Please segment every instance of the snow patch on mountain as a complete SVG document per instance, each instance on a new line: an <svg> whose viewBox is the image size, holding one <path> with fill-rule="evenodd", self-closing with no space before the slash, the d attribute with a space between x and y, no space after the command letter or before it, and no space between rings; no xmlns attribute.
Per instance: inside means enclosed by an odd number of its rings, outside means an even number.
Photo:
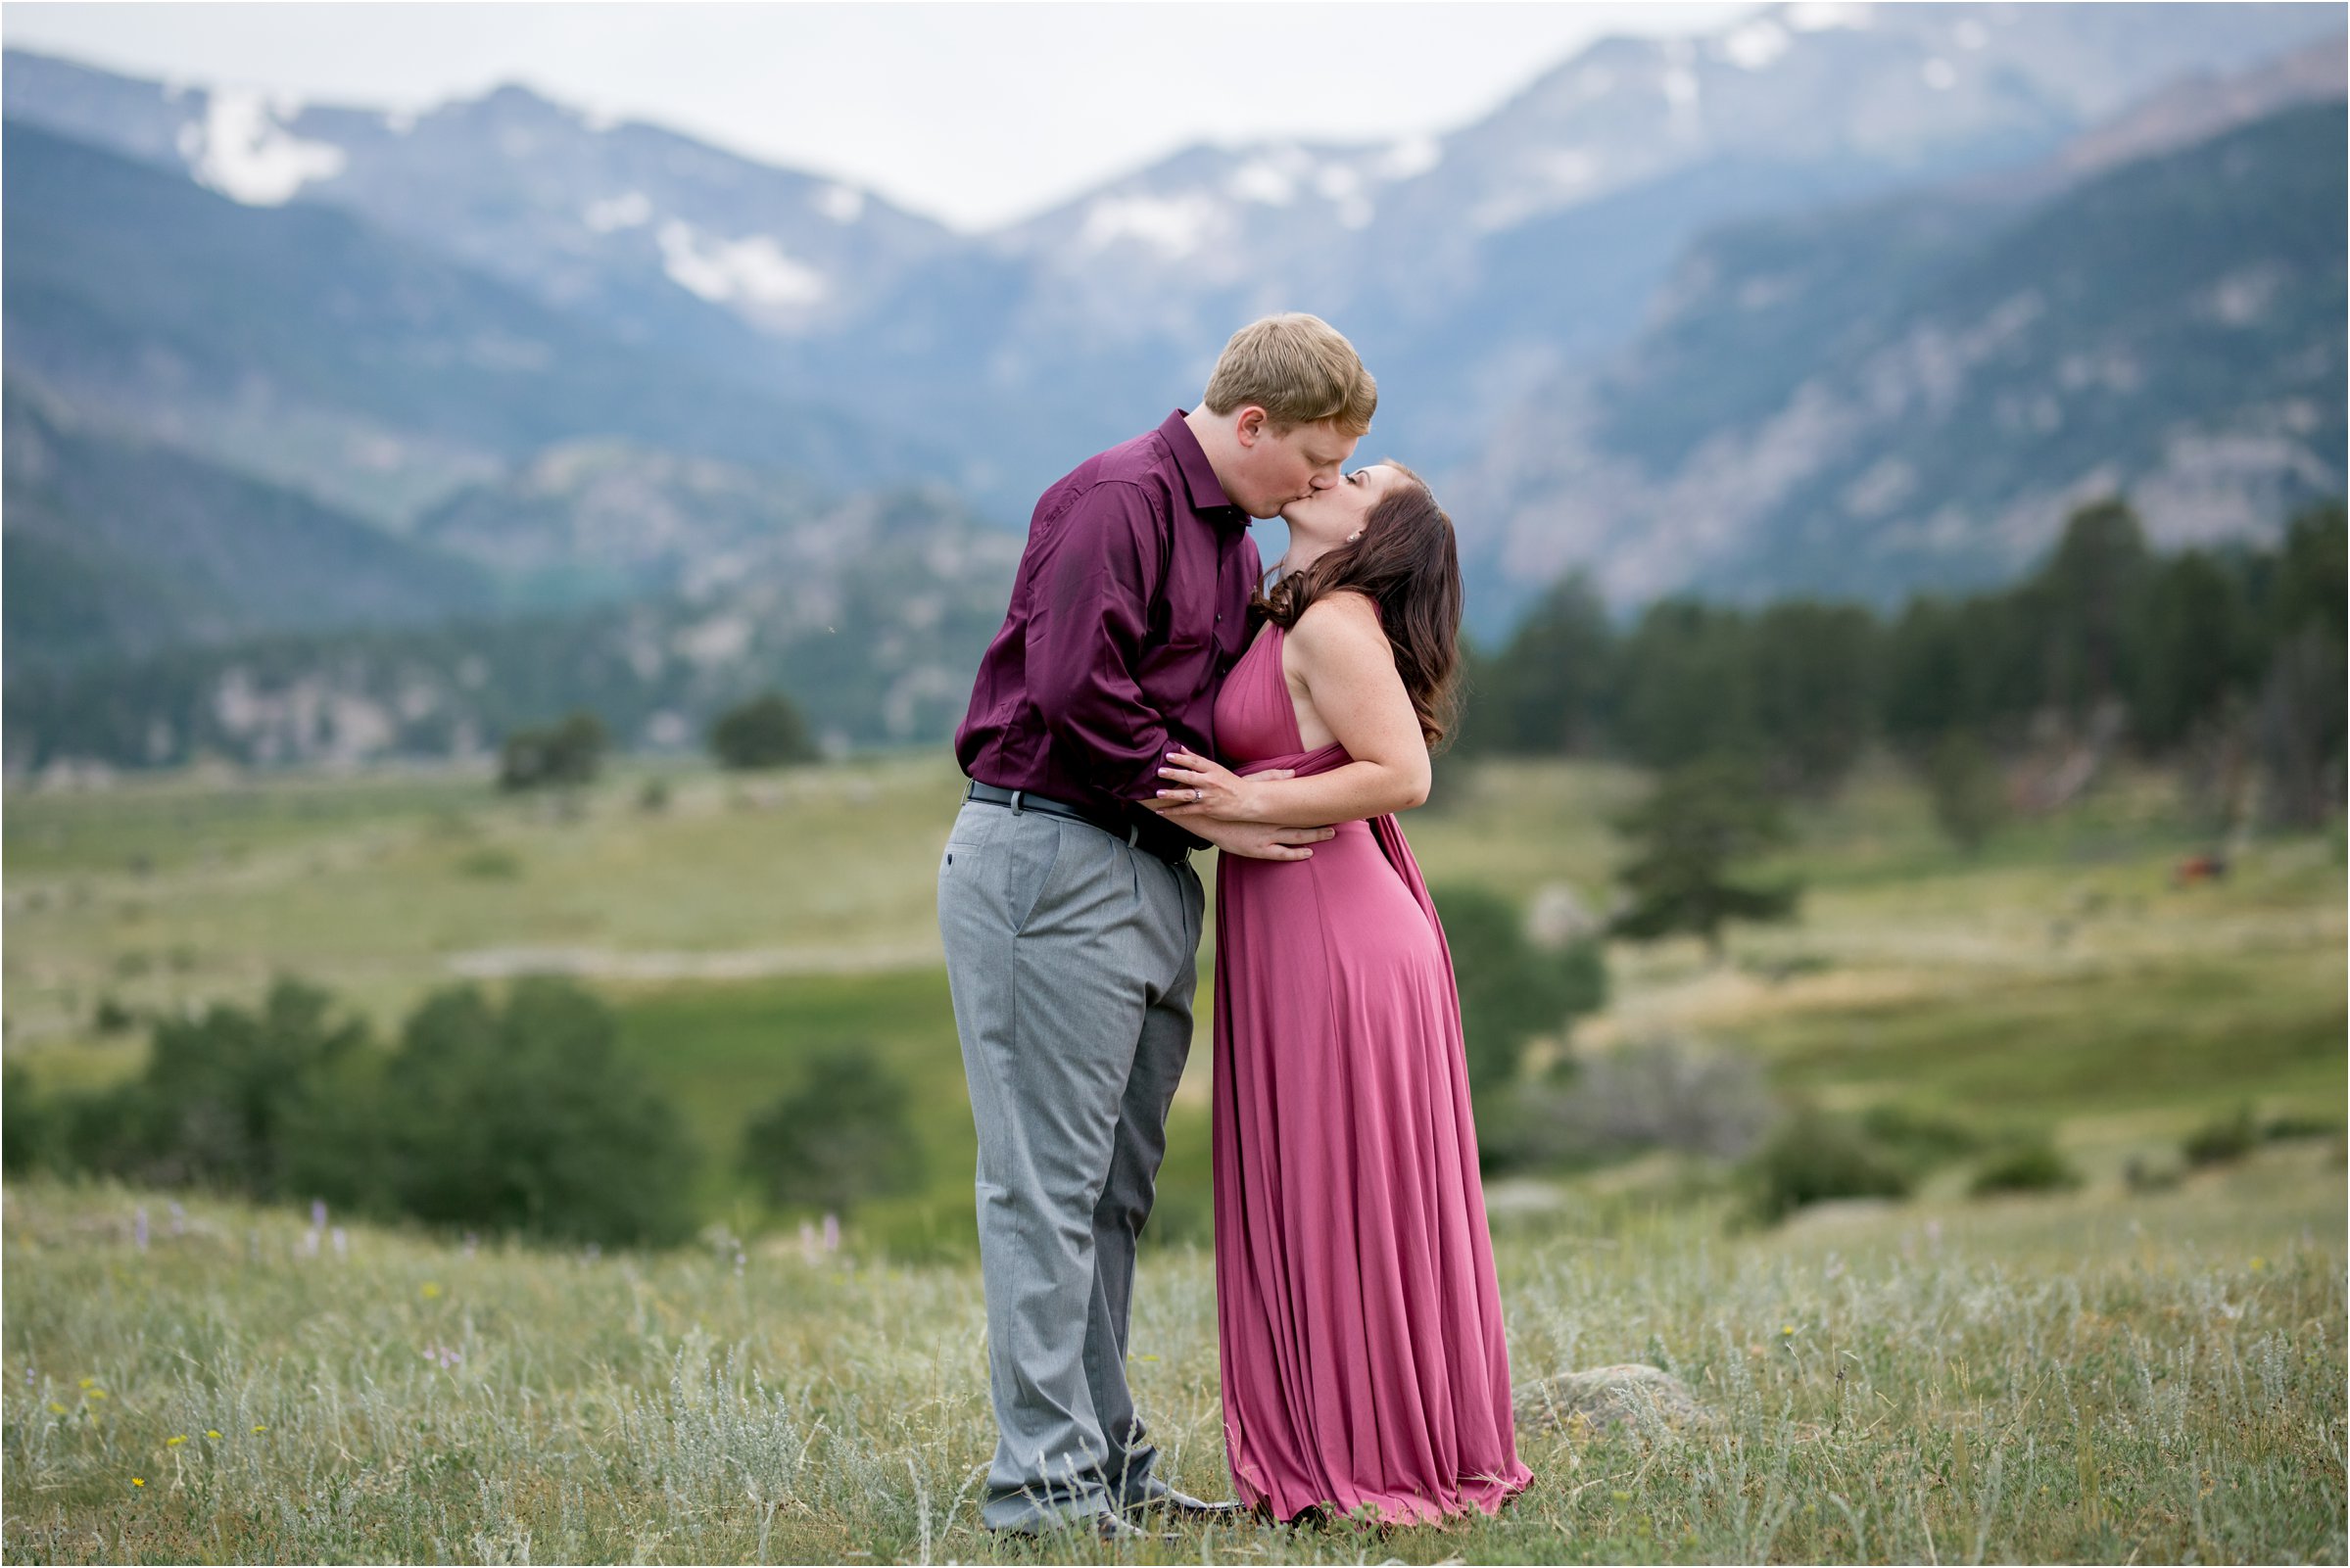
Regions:
<svg viewBox="0 0 2350 1568"><path fill-rule="evenodd" d="M631 191L623 195L595 202L583 212L583 220L593 232L605 233L643 225L651 219L652 208L649 199L641 191Z"/></svg>
<svg viewBox="0 0 2350 1568"><path fill-rule="evenodd" d="M1601 166L1599 157L1587 148L1571 147L1554 150L1543 156L1542 165L1552 183L1562 191L1572 191L1590 183L1598 176Z"/></svg>
<svg viewBox="0 0 2350 1568"><path fill-rule="evenodd" d="M1294 203L1297 185L1290 174L1268 159L1256 159L1244 165L1233 172L1228 184L1229 193L1236 199L1267 206L1285 207Z"/></svg>
<svg viewBox="0 0 2350 1568"><path fill-rule="evenodd" d="M1146 244L1173 259L1190 255L1200 247L1219 213L1218 203L1197 193L1169 198L1139 195L1101 198L1090 205L1077 241L1080 249L1095 253L1128 240Z"/></svg>
<svg viewBox="0 0 2350 1568"><path fill-rule="evenodd" d="M347 153L338 145L296 137L277 118L290 103L291 114L300 114L300 102L282 97L276 106L262 92L224 88L211 93L204 118L181 126L177 146L197 181L247 206L279 206L291 200L307 184L338 175L347 164Z"/></svg>
<svg viewBox="0 0 2350 1568"><path fill-rule="evenodd" d="M802 307L820 302L829 292L824 274L787 255L773 238L761 234L731 240L704 234L682 220L672 219L661 226L656 236L663 258L664 272L675 282L703 299L722 304L738 302L750 306Z"/></svg>
<svg viewBox="0 0 2350 1568"><path fill-rule="evenodd" d="M1775 23L1765 18L1739 25L1721 39L1721 52L1730 62L1744 70L1758 71L1767 67L1787 50L1790 40L1786 31Z"/></svg>
<svg viewBox="0 0 2350 1568"><path fill-rule="evenodd" d="M1434 168L1442 161L1443 151L1440 143L1432 136L1420 135L1400 140L1388 148L1378 161L1375 171L1383 178L1396 181L1411 178Z"/></svg>
<svg viewBox="0 0 2350 1568"><path fill-rule="evenodd" d="M822 189L812 199L812 205L820 214L833 221L843 225L855 222L863 214L866 204L864 193L852 187L834 183Z"/></svg>

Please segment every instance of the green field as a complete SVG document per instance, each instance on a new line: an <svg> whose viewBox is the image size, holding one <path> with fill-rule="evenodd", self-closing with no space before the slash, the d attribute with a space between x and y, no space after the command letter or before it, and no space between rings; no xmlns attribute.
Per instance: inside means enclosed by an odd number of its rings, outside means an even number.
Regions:
<svg viewBox="0 0 2350 1568"><path fill-rule="evenodd" d="M680 1107L705 1154L697 1190L710 1245L653 1258L548 1255L365 1228L311 1257L302 1218L191 1199L174 1234L163 1195L12 1182L6 1220L8 1555L37 1560L967 1558L999 1550L973 1530L972 1476L988 1451L970 1209L972 1138L932 909L933 869L956 802L952 762L925 753L741 782L696 766L621 765L569 811L501 796L478 775L264 781L180 777L6 797L6 1050L43 1090L95 1084L137 1069L143 1034L95 1032L100 999L144 1011L257 1000L276 972L322 983L389 1037L420 996L462 977L569 966L616 1007L625 1049ZM1958 1166L1902 1205L1832 1205L1766 1232L1732 1231L1725 1174L1655 1158L1576 1175L1517 1171L1496 1186L1496 1239L1518 1376L1645 1359L1685 1378L1717 1419L1680 1436L1529 1433L1538 1489L1501 1522L1385 1542L1256 1533L1171 1547L1169 1559L1815 1559L2343 1560L2344 1180L2340 1133L2281 1142L2156 1191L2125 1183L2132 1163L2178 1168L2181 1138L2239 1106L2339 1127L2346 1095L2341 835L2256 835L2221 884L2174 888L2171 866L2208 842L2161 777L2119 775L2062 816L2009 827L1977 858L1949 849L1900 774L1871 767L1834 803L1801 811L1786 864L1808 887L1798 925L1736 931L1720 966L1690 942L1609 949L1613 1001L1534 1064L1677 1034L1754 1054L1784 1096L1957 1116L1989 1134L2046 1132L2087 1179L2071 1194L1968 1201ZM796 1215L764 1213L731 1167L740 1127L832 1044L865 1045L914 1085L928 1188L852 1214L842 1256L803 1260ZM1606 824L1642 781L1610 766L1447 763L1435 806L1406 822L1431 881L1485 883L1521 902L1561 881L1600 908L1618 848ZM1207 1205L1205 1016L1139 1292L1135 1373L1183 1481L1222 1494Z"/></svg>
<svg viewBox="0 0 2350 1568"><path fill-rule="evenodd" d="M301 1216L190 1201L176 1232L155 1197L33 1183L7 1193L6 1553L11 1561L794 1561L1093 1560L1097 1549L998 1544L977 1530L975 1491L992 1446L976 1268L881 1263L854 1251L807 1262L787 1240L737 1260L731 1237L658 1258L461 1251L420 1236L363 1227L312 1252ZM1716 1215L1571 1207L1497 1242L1515 1376L1646 1359L1686 1380L1712 1419L1676 1432L1520 1429L1535 1487L1500 1521L1368 1538L1250 1528L1203 1534L1123 1554L1135 1561L2341 1561L2344 1543L2342 1178L2337 1153L2300 1145L2145 1200L2084 1196L1827 1215L1767 1237L1724 1239ZM1130 1372L1177 1485L1224 1493L1208 1255L1184 1246L1153 1253L1139 1280Z"/></svg>

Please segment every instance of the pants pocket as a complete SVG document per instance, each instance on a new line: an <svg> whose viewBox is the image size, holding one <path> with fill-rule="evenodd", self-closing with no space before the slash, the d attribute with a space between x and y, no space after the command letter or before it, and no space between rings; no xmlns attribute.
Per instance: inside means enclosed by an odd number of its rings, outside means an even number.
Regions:
<svg viewBox="0 0 2350 1568"><path fill-rule="evenodd" d="M1005 908L1015 934L1025 931L1041 906L1062 857L1062 848L1070 827L1040 814L1024 814L1024 824L1035 825L999 834L998 849L1003 865Z"/></svg>

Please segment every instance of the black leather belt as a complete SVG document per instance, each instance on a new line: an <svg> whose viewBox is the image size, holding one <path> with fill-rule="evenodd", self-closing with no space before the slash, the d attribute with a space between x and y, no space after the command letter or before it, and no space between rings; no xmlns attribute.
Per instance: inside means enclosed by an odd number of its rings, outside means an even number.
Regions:
<svg viewBox="0 0 2350 1568"><path fill-rule="evenodd" d="M1155 831L1138 824L1122 822L1105 814L1030 791L1008 790L972 780L963 797L969 800L1082 822L1173 864L1186 859L1190 847L1171 827Z"/></svg>

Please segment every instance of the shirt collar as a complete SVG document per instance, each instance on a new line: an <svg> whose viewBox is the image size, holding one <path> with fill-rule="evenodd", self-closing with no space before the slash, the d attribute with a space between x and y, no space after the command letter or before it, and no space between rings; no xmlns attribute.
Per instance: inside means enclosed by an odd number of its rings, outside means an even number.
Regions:
<svg viewBox="0 0 2350 1568"><path fill-rule="evenodd" d="M1187 410L1178 408L1170 414L1158 429L1169 447L1181 473L1193 509L1208 520L1222 525L1247 527L1250 518L1227 497L1195 434L1186 423Z"/></svg>

